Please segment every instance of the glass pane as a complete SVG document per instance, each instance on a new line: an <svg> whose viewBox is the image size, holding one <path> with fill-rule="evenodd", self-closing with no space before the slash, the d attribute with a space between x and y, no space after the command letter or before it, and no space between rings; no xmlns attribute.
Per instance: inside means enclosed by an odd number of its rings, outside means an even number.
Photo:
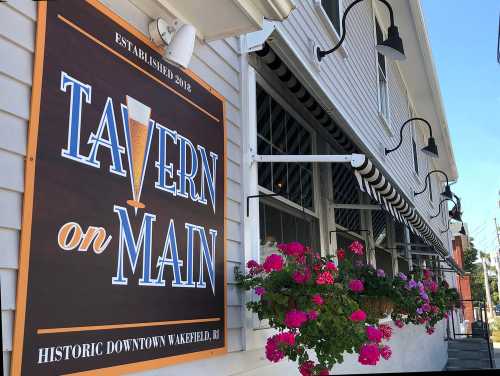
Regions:
<svg viewBox="0 0 500 376"><path fill-rule="evenodd" d="M283 238L282 233L281 219L281 215L279 210L271 206L267 205L266 208L266 233L265 240L266 242L281 243Z"/></svg>
<svg viewBox="0 0 500 376"><path fill-rule="evenodd" d="M285 242L289 242L298 241L296 217L290 214L282 212L283 234L283 241Z"/></svg>
<svg viewBox="0 0 500 376"><path fill-rule="evenodd" d="M385 272L386 276L393 276L392 263L392 255L384 250L380 249L376 249L375 253L377 269L383 269Z"/></svg>
<svg viewBox="0 0 500 376"><path fill-rule="evenodd" d="M273 179L273 186L272 190L277 193L282 192L287 192L287 163L272 163ZM279 150L273 147L272 152L273 155L277 155L282 154Z"/></svg>
<svg viewBox="0 0 500 376"><path fill-rule="evenodd" d="M272 142L273 146L277 147L282 151L286 151L286 126L285 128L286 120L286 114L283 108L276 101L271 98L271 126Z"/></svg>
<svg viewBox="0 0 500 376"><path fill-rule="evenodd" d="M258 184L261 186L266 188L270 190L272 189L272 167L271 163L258 163ZM267 155L271 154L271 146L266 142L259 138L258 139L258 153L260 154Z"/></svg>
<svg viewBox="0 0 500 376"><path fill-rule="evenodd" d="M300 204L301 200L301 193L300 170L300 166L296 163L288 163L288 187L289 199L294 202Z"/></svg>
<svg viewBox="0 0 500 376"><path fill-rule="evenodd" d="M263 203L259 202L259 219L260 239L260 243L262 246L265 242L266 232L266 207Z"/></svg>
<svg viewBox="0 0 500 376"><path fill-rule="evenodd" d="M340 23L339 4L339 0L322 0L321 2L322 6L329 18L336 31L340 34Z"/></svg>
<svg viewBox="0 0 500 376"><path fill-rule="evenodd" d="M401 272L407 274L409 270L408 262L405 260L401 258L398 258L398 268L399 272Z"/></svg>
<svg viewBox="0 0 500 376"><path fill-rule="evenodd" d="M257 128L258 134L268 140L270 140L271 136L270 115L270 98L268 94L258 85L256 86L257 110Z"/></svg>
<svg viewBox="0 0 500 376"><path fill-rule="evenodd" d="M312 178L312 174L309 170L301 169L301 184L302 190L301 194L302 198L302 202L301 205L309 209L313 209L313 193Z"/></svg>
<svg viewBox="0 0 500 376"><path fill-rule="evenodd" d="M300 137L301 127L293 118L289 116L287 123L287 154L300 154L300 144L301 140Z"/></svg>
<svg viewBox="0 0 500 376"><path fill-rule="evenodd" d="M381 247L387 247L387 235L386 216L385 212L381 210L372 210L371 212L370 210L372 222L373 236L375 241L375 245Z"/></svg>

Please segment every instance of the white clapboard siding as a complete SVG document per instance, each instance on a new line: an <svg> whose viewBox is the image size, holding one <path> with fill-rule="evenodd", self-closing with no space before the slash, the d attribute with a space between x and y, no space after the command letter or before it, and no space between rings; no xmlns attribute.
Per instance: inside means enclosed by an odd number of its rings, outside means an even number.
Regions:
<svg viewBox="0 0 500 376"><path fill-rule="evenodd" d="M384 167L409 198L413 199L413 191L418 185L414 172L411 140L406 133L402 148L384 159L381 153L384 147L394 146L398 142L400 126L409 116L405 86L395 63L387 60L389 86L390 112L389 126L393 133L392 137L387 131L378 113L377 74L373 13L371 1L361 2L351 9L348 19L348 34L344 43L348 56L346 60L338 53L333 53L324 59L319 70L310 65L310 39L314 40L323 48L331 47L335 43L325 32L312 0L302 0L288 18L278 26L285 39L291 43L291 47L303 61L307 65L318 74L320 85L343 116L345 121L340 121L341 126L352 129L361 139L367 150L382 160ZM428 195L412 200L424 216L435 210L430 207ZM353 1L343 0L344 9ZM430 222L438 233L435 222ZM425 176L427 170L420 172ZM410 127L404 131L410 132Z"/></svg>
<svg viewBox="0 0 500 376"><path fill-rule="evenodd" d="M0 246L0 276L1 280L4 372L8 375L12 346L13 324L15 309L17 269L18 269L22 200L24 188L24 158L26 151L28 122L29 118L32 76L37 12L36 3L28 0L11 0L6 4L0 4L0 89L0 172ZM242 258L241 245L241 219L242 215L241 164L240 95L239 58L238 54L239 46L237 37L206 43L197 41L190 68L223 95L226 99L226 121L228 141L227 150L227 225L226 242L227 246L228 310L228 347L230 351L243 350L242 325L242 296L234 284L234 267L239 266ZM128 1L120 0L101 1L147 35L147 25L152 19L139 8Z"/></svg>
<svg viewBox="0 0 500 376"><path fill-rule="evenodd" d="M15 0L0 4L0 74L0 227L0 272L2 305L1 307L4 374L8 374L10 367L10 358L12 349L14 317L16 300L17 272L19 260L19 242L20 234L22 201L24 189L24 159L26 152L28 122L30 110L30 99L33 67L35 31L36 7L35 2Z"/></svg>

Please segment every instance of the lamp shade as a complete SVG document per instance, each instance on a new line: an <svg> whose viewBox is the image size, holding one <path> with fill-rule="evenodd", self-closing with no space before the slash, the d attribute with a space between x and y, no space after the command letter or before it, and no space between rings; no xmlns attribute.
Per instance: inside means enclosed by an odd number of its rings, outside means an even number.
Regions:
<svg viewBox="0 0 500 376"><path fill-rule="evenodd" d="M433 137L429 137L428 141L428 145L421 149L422 152L427 155L433 158L437 158L439 157L438 150L435 140Z"/></svg>
<svg viewBox="0 0 500 376"><path fill-rule="evenodd" d="M444 190L441 194L444 197L448 199L452 199L453 197L453 193L452 193L450 188L447 184Z"/></svg>
<svg viewBox="0 0 500 376"><path fill-rule="evenodd" d="M462 222L461 215L460 211L458 210L456 206L449 211L449 217L459 222Z"/></svg>
<svg viewBox="0 0 500 376"><path fill-rule="evenodd" d="M464 229L463 222L460 230L459 233L465 236L466 234L465 227Z"/></svg>
<svg viewBox="0 0 500 376"><path fill-rule="evenodd" d="M401 61L406 59L402 40L400 37L398 29L396 26L393 25L388 28L388 36L386 40L376 46L376 50L380 53L389 58L395 60Z"/></svg>

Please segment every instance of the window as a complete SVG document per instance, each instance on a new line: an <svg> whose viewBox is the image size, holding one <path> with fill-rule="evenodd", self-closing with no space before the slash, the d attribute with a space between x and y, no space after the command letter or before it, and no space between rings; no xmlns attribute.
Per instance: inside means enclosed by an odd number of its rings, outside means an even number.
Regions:
<svg viewBox="0 0 500 376"><path fill-rule="evenodd" d="M392 254L388 251L384 249L378 248L376 248L375 251L376 263L377 269L383 269L387 277L392 277L394 273L393 272Z"/></svg>
<svg viewBox="0 0 500 376"><path fill-rule="evenodd" d="M318 251L320 248L319 241L320 237L318 220L297 210L276 202L276 200L262 199L259 204L260 244L260 260L264 261L267 256L276 251L276 244L297 241Z"/></svg>
<svg viewBox="0 0 500 376"><path fill-rule="evenodd" d="M340 36L341 32L340 28L341 26L340 11L340 4L341 0L321 0L321 4L332 24L339 36Z"/></svg>
<svg viewBox="0 0 500 376"><path fill-rule="evenodd" d="M312 135L273 98L257 83L257 143L258 153L263 155L280 154L312 154ZM258 167L258 185L274 192L281 193L282 196L304 208L314 211L314 204L313 167L311 163L261 163Z"/></svg>
<svg viewBox="0 0 500 376"><path fill-rule="evenodd" d="M433 201L433 186L432 181L433 183L432 176L429 176L429 181L428 179L429 185L429 198L432 203Z"/></svg>
<svg viewBox="0 0 500 376"><path fill-rule="evenodd" d="M417 149L417 145L415 141L415 137L413 135L412 138L412 147L413 151L414 169L415 172L418 176L419 172L418 158Z"/></svg>
<svg viewBox="0 0 500 376"><path fill-rule="evenodd" d="M379 113L383 116L385 120L389 121L389 108L387 70L385 56L377 52L377 71L378 81ZM384 38L380 25L377 19L375 17L375 21L376 35L377 45L383 42Z"/></svg>

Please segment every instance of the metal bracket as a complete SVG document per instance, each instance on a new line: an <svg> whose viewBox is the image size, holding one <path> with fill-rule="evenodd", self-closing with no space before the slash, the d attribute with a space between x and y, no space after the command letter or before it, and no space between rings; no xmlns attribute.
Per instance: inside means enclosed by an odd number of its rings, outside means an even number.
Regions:
<svg viewBox="0 0 500 376"><path fill-rule="evenodd" d="M341 155L330 155L326 154L314 155L261 155L252 153L250 157L252 162L265 163L333 163L350 163L355 159L357 155L353 154Z"/></svg>
<svg viewBox="0 0 500 376"><path fill-rule="evenodd" d="M264 19L262 27L262 30L257 31L250 33L245 34L242 40L241 53L248 53L257 51L262 49L264 44L266 41L276 28L276 22Z"/></svg>

